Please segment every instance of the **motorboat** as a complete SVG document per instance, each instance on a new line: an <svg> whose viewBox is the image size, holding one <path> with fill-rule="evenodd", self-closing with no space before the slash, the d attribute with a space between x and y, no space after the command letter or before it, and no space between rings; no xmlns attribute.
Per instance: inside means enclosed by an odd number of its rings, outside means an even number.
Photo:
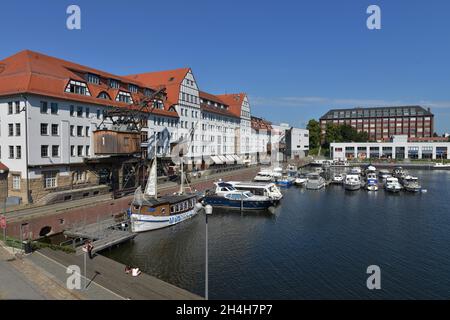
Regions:
<svg viewBox="0 0 450 320"><path fill-rule="evenodd" d="M247 210L263 210L276 205L276 200L272 199L267 196L254 195L251 191L244 191L236 189L232 184L224 182L215 182L216 187L215 191L206 193L202 200L203 204L208 205L208 204L214 207L219 207L223 208Z"/></svg>
<svg viewBox="0 0 450 320"><path fill-rule="evenodd" d="M361 188L361 178L359 174L347 174L344 180L344 188L351 191L358 190Z"/></svg>
<svg viewBox="0 0 450 320"><path fill-rule="evenodd" d="M364 171L364 175L366 176L370 173L375 173L376 171L376 167L372 165L370 165L366 167Z"/></svg>
<svg viewBox="0 0 450 320"><path fill-rule="evenodd" d="M385 190L389 192L396 193L402 190L402 187L398 180L398 178L394 177L388 177L386 180L385 186Z"/></svg>
<svg viewBox="0 0 450 320"><path fill-rule="evenodd" d="M337 184L342 184L344 180L345 177L344 174L335 174L332 178L332 183Z"/></svg>
<svg viewBox="0 0 450 320"><path fill-rule="evenodd" d="M280 167L276 167L272 169L271 173L273 178L276 180L280 178L282 178L283 174L283 169Z"/></svg>
<svg viewBox="0 0 450 320"><path fill-rule="evenodd" d="M298 170L296 166L294 165L288 165L287 170L287 175L293 177L297 176Z"/></svg>
<svg viewBox="0 0 450 320"><path fill-rule="evenodd" d="M322 188L325 187L325 179L315 172L316 173L311 173L307 175L307 178L308 180L306 184L306 188L312 190L317 190Z"/></svg>
<svg viewBox="0 0 450 320"><path fill-rule="evenodd" d="M262 171L258 172L256 176L255 176L253 180L259 182L270 182L274 180L272 173L268 171Z"/></svg>
<svg viewBox="0 0 450 320"><path fill-rule="evenodd" d="M240 191L250 191L255 195L266 196L272 199L277 201L281 200L283 196L280 190L275 183L271 182L267 183L261 182L252 182L228 181L227 183L231 184L235 188Z"/></svg>
<svg viewBox="0 0 450 320"><path fill-rule="evenodd" d="M366 176L366 186L365 186L368 191L377 191L378 189L378 181L377 176L375 172L368 172Z"/></svg>
<svg viewBox="0 0 450 320"><path fill-rule="evenodd" d="M406 175L406 171L401 167L395 167L392 172L392 176L396 178L400 178Z"/></svg>
<svg viewBox="0 0 450 320"><path fill-rule="evenodd" d="M450 170L450 163L445 163L441 162L443 163L436 163L433 165L433 169Z"/></svg>
<svg viewBox="0 0 450 320"><path fill-rule="evenodd" d="M404 177L402 182L405 190L411 192L420 192L421 190L422 189L420 183L419 185L418 177L408 175Z"/></svg>
<svg viewBox="0 0 450 320"><path fill-rule="evenodd" d="M360 167L354 167L350 169L350 174L353 174L360 175L362 171Z"/></svg>
<svg viewBox="0 0 450 320"><path fill-rule="evenodd" d="M294 184L298 186L302 186L306 185L306 184L308 180L308 178L306 176L302 175L301 176L297 176L294 181Z"/></svg>
<svg viewBox="0 0 450 320"><path fill-rule="evenodd" d="M294 183L295 179L294 177L287 176L283 176L280 178L276 179L275 183L280 186L285 187L290 187Z"/></svg>

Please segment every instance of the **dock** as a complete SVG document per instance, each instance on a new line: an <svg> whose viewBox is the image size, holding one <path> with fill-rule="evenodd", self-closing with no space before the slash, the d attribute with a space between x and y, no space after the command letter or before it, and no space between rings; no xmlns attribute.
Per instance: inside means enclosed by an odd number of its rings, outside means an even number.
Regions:
<svg viewBox="0 0 450 320"><path fill-rule="evenodd" d="M138 235L129 231L129 221L125 220L117 221L114 217L91 224L85 225L80 225L64 231L64 235L70 237L72 245L75 249L77 243L80 244L86 240L90 240L93 246L92 253L98 252L111 247L130 240ZM83 254L82 248L78 247L75 254L79 255Z"/></svg>
<svg viewBox="0 0 450 320"><path fill-rule="evenodd" d="M111 300L109 299L132 300L199 300L203 299L202 297L152 276L142 272L137 278L125 273L125 265L119 263L113 260L98 254L94 255L93 259L87 259L86 270L86 278L84 277L84 261L82 256L79 256L45 248L32 253L32 254L25 257L53 276L65 286L67 275L67 267L75 265L80 267L83 276L81 281L83 286L86 280L87 290L82 289L75 291L82 295L87 299Z"/></svg>

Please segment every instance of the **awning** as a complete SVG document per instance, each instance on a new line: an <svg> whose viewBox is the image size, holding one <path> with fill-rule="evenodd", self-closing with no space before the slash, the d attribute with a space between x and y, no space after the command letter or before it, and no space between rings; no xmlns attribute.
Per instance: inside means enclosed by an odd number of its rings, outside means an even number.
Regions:
<svg viewBox="0 0 450 320"><path fill-rule="evenodd" d="M235 163L235 159L230 155L226 155L225 158L226 156L227 162L225 163L229 164L233 164Z"/></svg>
<svg viewBox="0 0 450 320"><path fill-rule="evenodd" d="M211 156L211 160L216 164L223 164L223 161L217 156Z"/></svg>
<svg viewBox="0 0 450 320"><path fill-rule="evenodd" d="M242 164L243 162L243 161L240 157L236 155L232 155L232 156L236 161L237 164Z"/></svg>
<svg viewBox="0 0 450 320"><path fill-rule="evenodd" d="M223 163L228 163L226 162L230 160L227 160L227 158L225 156L220 155L218 156Z"/></svg>

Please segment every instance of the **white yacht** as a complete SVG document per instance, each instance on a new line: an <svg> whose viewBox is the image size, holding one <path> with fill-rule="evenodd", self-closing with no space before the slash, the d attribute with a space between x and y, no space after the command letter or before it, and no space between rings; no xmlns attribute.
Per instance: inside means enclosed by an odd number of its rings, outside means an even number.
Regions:
<svg viewBox="0 0 450 320"><path fill-rule="evenodd" d="M325 187L325 179L322 177L317 173L311 173L307 175L308 179L308 182L307 180L306 187L307 189L316 190L320 189L324 187Z"/></svg>
<svg viewBox="0 0 450 320"><path fill-rule="evenodd" d="M397 178L393 177L388 177L386 180L385 186L385 190L389 192L396 193L402 190L402 187Z"/></svg>
<svg viewBox="0 0 450 320"><path fill-rule="evenodd" d="M377 191L378 189L378 181L377 176L375 172L368 172L366 176L366 189L369 191Z"/></svg>
<svg viewBox="0 0 450 320"><path fill-rule="evenodd" d="M344 180L344 174L335 174L332 179L332 183L337 184L342 184Z"/></svg>
<svg viewBox="0 0 450 320"><path fill-rule="evenodd" d="M252 182L228 181L227 183L231 185L236 189L242 191L250 191L252 194L260 196L266 196L277 201L281 200L283 196L280 190L275 183L271 182L267 183L261 182Z"/></svg>
<svg viewBox="0 0 450 320"><path fill-rule="evenodd" d="M359 190L361 187L361 178L359 174L347 174L344 181L344 188L347 190L351 190L351 191L355 190Z"/></svg>
<svg viewBox="0 0 450 320"><path fill-rule="evenodd" d="M272 173L268 171L262 171L258 172L256 176L255 176L253 180L259 182L270 182L274 180Z"/></svg>
<svg viewBox="0 0 450 320"><path fill-rule="evenodd" d="M407 175L402 180L403 186L406 191L413 192L418 192L422 189L420 183L419 185L418 177Z"/></svg>

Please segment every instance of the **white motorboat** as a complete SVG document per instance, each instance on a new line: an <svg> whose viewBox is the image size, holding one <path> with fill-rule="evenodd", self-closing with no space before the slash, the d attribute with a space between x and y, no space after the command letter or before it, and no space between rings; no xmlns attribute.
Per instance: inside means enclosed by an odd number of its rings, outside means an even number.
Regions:
<svg viewBox="0 0 450 320"><path fill-rule="evenodd" d="M396 193L402 190L402 187L397 178L393 177L388 177L386 180L385 186L385 190L389 192Z"/></svg>
<svg viewBox="0 0 450 320"><path fill-rule="evenodd" d="M268 171L262 171L258 172L256 176L255 176L253 180L259 182L270 182L274 180L272 173Z"/></svg>
<svg viewBox="0 0 450 320"><path fill-rule="evenodd" d="M335 175L334 175L332 179L332 183L337 184L342 184L344 180L344 175L342 174L337 174Z"/></svg>
<svg viewBox="0 0 450 320"><path fill-rule="evenodd" d="M407 175L402 180L403 186L406 191L413 192L420 192L422 188L421 187L420 183L419 185L418 177Z"/></svg>
<svg viewBox="0 0 450 320"><path fill-rule="evenodd" d="M242 191L249 191L255 195L266 196L277 201L281 200L283 196L280 190L275 183L271 182L267 183L261 182L249 182L231 181L226 182L231 185L236 189Z"/></svg>
<svg viewBox="0 0 450 320"><path fill-rule="evenodd" d="M433 165L433 169L450 170L450 163L436 163Z"/></svg>
<svg viewBox="0 0 450 320"><path fill-rule="evenodd" d="M302 177L298 176L300 177L295 178L294 183L295 185L299 186L303 186L307 183L308 179L306 177Z"/></svg>
<svg viewBox="0 0 450 320"><path fill-rule="evenodd" d="M360 175L362 171L360 167L354 167L350 169L350 174L353 174Z"/></svg>
<svg viewBox="0 0 450 320"><path fill-rule="evenodd" d="M359 174L347 174L344 181L344 188L347 190L353 191L358 190L361 188L361 178Z"/></svg>
<svg viewBox="0 0 450 320"><path fill-rule="evenodd" d="M325 179L322 177L317 173L311 173L307 175L308 182L307 180L306 187L307 189L316 190L320 189L324 187L325 187Z"/></svg>
<svg viewBox="0 0 450 320"><path fill-rule="evenodd" d="M385 169L381 169L379 172L378 176L382 179L384 180L388 178L389 177L391 177L391 175L389 171L390 170Z"/></svg>

